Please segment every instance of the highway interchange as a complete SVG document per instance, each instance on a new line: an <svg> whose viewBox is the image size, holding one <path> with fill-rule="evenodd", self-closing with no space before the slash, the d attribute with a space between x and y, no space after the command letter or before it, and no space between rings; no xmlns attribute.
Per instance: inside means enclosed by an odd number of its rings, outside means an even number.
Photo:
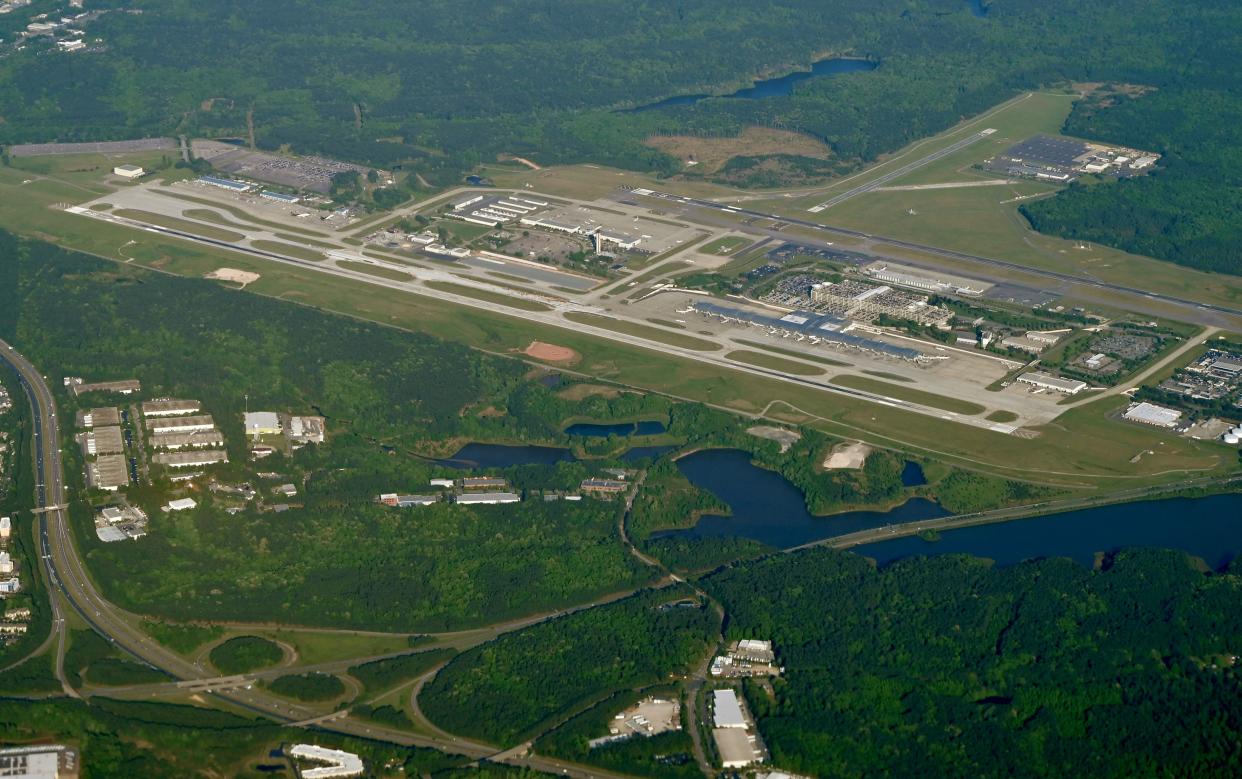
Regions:
<svg viewBox="0 0 1242 779"><path fill-rule="evenodd" d="M57 637L57 674L68 693L70 689L63 672L64 643L69 630L65 609L72 609L83 622L126 654L151 667L164 671L178 680L200 680L211 676L135 628L128 617L100 594L90 578L73 539L67 511L64 470L59 445L60 438L54 398L41 373L8 343L0 340L0 360L17 373L32 410L40 566L43 570L53 613L53 630ZM502 749L475 741L447 736L418 735L344 717L325 717L321 713L251 688L212 691L221 704L285 724L310 726L363 738L383 740L402 745L430 748L478 759L493 759L580 779L619 776L599 769L588 769L563 761Z"/></svg>

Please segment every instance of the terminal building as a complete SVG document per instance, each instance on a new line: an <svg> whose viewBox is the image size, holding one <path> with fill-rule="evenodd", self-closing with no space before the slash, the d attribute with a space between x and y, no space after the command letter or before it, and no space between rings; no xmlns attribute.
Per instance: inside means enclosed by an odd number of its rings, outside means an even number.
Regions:
<svg viewBox="0 0 1242 779"><path fill-rule="evenodd" d="M766 328L774 332L792 333L807 337L814 346L821 342L873 352L885 356L914 361L918 361L927 357L921 352L912 348L899 346L882 341L845 332L851 324L833 315L804 311L795 311L778 318L764 314L703 301L694 301L691 308L702 315L716 317L724 321Z"/></svg>

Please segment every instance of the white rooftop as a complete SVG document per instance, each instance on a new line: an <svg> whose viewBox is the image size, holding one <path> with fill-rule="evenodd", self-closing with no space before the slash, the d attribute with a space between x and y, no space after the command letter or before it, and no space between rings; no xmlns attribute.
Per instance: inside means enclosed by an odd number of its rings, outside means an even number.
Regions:
<svg viewBox="0 0 1242 779"><path fill-rule="evenodd" d="M274 429L281 429L279 417L275 412L247 412L244 416L245 429L247 433L252 433L259 430Z"/></svg>
<svg viewBox="0 0 1242 779"><path fill-rule="evenodd" d="M1140 402L1130 407L1123 415L1126 419L1150 424L1161 427L1174 427L1183 415L1181 411L1146 402Z"/></svg>
<svg viewBox="0 0 1242 779"><path fill-rule="evenodd" d="M735 691L731 689L723 689L713 691L714 701L714 723L716 728L746 728L746 722L740 707Z"/></svg>
<svg viewBox="0 0 1242 779"><path fill-rule="evenodd" d="M167 508L174 511L181 511L195 508L197 505L196 501L190 498L183 498L170 501Z"/></svg>
<svg viewBox="0 0 1242 779"><path fill-rule="evenodd" d="M340 750L332 749L306 744L297 744L289 750L289 755L296 758L324 763L328 765L302 770L299 774L305 779L336 779L361 775L365 769L363 762L358 755Z"/></svg>

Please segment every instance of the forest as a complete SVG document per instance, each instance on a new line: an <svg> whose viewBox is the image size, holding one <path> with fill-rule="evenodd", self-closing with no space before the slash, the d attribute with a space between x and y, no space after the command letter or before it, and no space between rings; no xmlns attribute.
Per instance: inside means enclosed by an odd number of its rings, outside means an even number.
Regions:
<svg viewBox="0 0 1242 779"><path fill-rule="evenodd" d="M475 737L509 746L532 734L540 724L547 724L625 689L668 681L672 675L685 672L705 657L719 623L708 604L688 602L695 595L689 587L680 585L641 593L618 602L580 611L502 637L458 655L425 687L418 700L423 711L435 724L452 732Z"/></svg>
<svg viewBox="0 0 1242 779"><path fill-rule="evenodd" d="M1236 776L1242 769L1242 754L1236 748L1236 727L1242 716L1242 680L1236 662L1242 647L1242 562L1220 574L1205 572L1182 552L1128 549L1105 557L1094 571L1064 559L1042 559L1002 568L977 558L962 556L910 559L879 569L855 554L816 550L737 565L701 582L728 611L727 637L773 639L787 673L773 684L774 696L752 684L745 691L775 764L794 772L823 776L1016 776L1033 777Z"/></svg>

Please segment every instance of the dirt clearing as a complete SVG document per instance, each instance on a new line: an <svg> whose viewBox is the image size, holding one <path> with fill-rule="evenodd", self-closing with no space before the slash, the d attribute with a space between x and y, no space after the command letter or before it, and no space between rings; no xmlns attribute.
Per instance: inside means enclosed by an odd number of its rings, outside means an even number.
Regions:
<svg viewBox="0 0 1242 779"><path fill-rule="evenodd" d="M828 470L843 469L853 469L857 470L863 468L866 458L871 451L871 447L861 442L853 442L851 443L838 445L832 449L829 455L823 462L823 467Z"/></svg>
<svg viewBox="0 0 1242 779"><path fill-rule="evenodd" d="M579 356L577 352L569 348L537 341L533 341L522 353L537 360L552 362L568 362L577 360Z"/></svg>
<svg viewBox="0 0 1242 779"><path fill-rule="evenodd" d="M218 280L239 283L243 288L249 284L255 282L261 278L260 274L226 267L215 270L204 274L204 278L212 280Z"/></svg>

